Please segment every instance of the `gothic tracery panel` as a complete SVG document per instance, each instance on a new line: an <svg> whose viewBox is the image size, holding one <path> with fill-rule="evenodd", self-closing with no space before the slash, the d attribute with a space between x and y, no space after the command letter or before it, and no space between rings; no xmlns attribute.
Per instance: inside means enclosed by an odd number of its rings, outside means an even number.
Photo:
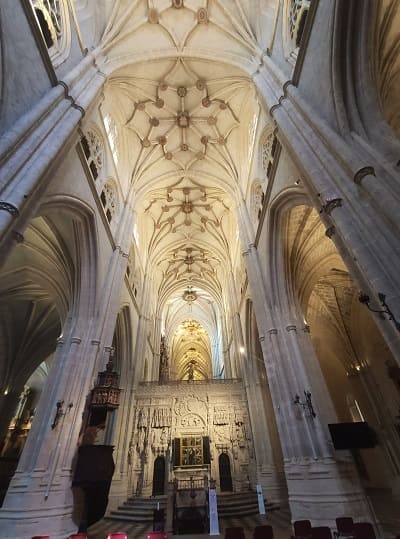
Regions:
<svg viewBox="0 0 400 539"><path fill-rule="evenodd" d="M116 212L117 200L116 191L111 182L107 182L104 186L101 193L100 197L108 222L111 223Z"/></svg>
<svg viewBox="0 0 400 539"><path fill-rule="evenodd" d="M310 0L286 0L284 8L283 30L285 54L289 60L296 60L298 50L300 46L303 34L306 19L310 5Z"/></svg>
<svg viewBox="0 0 400 539"><path fill-rule="evenodd" d="M71 32L68 6L66 0L31 0L31 4L36 17L37 22L48 50L51 59L55 67L61 64L69 55L71 43Z"/></svg>

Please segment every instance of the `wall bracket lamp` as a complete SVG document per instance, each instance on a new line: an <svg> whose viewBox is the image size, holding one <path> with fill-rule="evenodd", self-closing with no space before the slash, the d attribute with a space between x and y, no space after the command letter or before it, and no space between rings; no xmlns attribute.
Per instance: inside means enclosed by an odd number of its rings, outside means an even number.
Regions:
<svg viewBox="0 0 400 539"><path fill-rule="evenodd" d="M389 320L393 321L393 322L397 330L400 331L400 322L397 321L393 313L389 307L386 302L386 296L382 293L378 293L378 297L383 309L375 309L371 308L370 303L370 297L366 294L361 291L358 298L361 303L367 306L367 307L371 312L378 313L383 320L387 319L383 316L388 314Z"/></svg>
<svg viewBox="0 0 400 539"><path fill-rule="evenodd" d="M309 417L315 418L316 414L313 407L311 395L311 392L309 391L304 390L305 401L303 403L300 399L300 396L297 394L295 395L293 403L296 405L302 406L305 411L308 412Z"/></svg>
<svg viewBox="0 0 400 539"><path fill-rule="evenodd" d="M64 407L63 409L64 403L63 399L62 401L58 401L56 404L56 411L53 422L51 426L52 430L56 428L61 418L62 417L66 415L71 409L73 407L73 403L69 403L65 411Z"/></svg>

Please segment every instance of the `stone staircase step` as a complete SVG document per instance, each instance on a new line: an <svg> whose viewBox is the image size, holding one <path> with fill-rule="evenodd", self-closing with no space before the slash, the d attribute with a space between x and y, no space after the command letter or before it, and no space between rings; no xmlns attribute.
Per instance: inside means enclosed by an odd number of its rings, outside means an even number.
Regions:
<svg viewBox="0 0 400 539"><path fill-rule="evenodd" d="M152 521L153 519L153 514L149 515L148 513L140 513L136 511L125 510L124 508L118 507L118 509L111 511L111 513L109 514L116 515L123 515L128 516L132 519L139 521Z"/></svg>
<svg viewBox="0 0 400 539"><path fill-rule="evenodd" d="M218 509L218 514L220 518L227 518L235 516L237 517L254 515L258 513L258 504L256 492L246 492L244 493L234 493L218 495L217 497Z"/></svg>
<svg viewBox="0 0 400 539"><path fill-rule="evenodd" d="M129 498L115 510L111 511L105 518L107 519L128 521L133 523L137 523L151 525L153 521L153 512L159 504L160 509L166 509L166 496L161 497L143 498L131 497Z"/></svg>
<svg viewBox="0 0 400 539"><path fill-rule="evenodd" d="M103 518L106 520L114 520L131 522L132 523L145 524L149 525L149 529L151 529L152 522L152 518L151 520L147 519L142 519L134 517L131 515L127 515L123 513L115 511L111 511L111 513Z"/></svg>
<svg viewBox="0 0 400 539"><path fill-rule="evenodd" d="M245 501L236 500L234 500L228 504L223 504L218 501L218 504L219 508L222 508L230 510L234 510L241 507L250 507L257 506L258 508L258 502L243 500Z"/></svg>
<svg viewBox="0 0 400 539"><path fill-rule="evenodd" d="M166 496L161 496L159 497L144 498L134 497L130 497L126 500L129 501L133 501L139 504L145 505L149 505L150 504L155 505L158 503L163 504L161 503L166 503Z"/></svg>
<svg viewBox="0 0 400 539"><path fill-rule="evenodd" d="M252 491L246 491L248 492L240 493L220 494L217 496L218 506L218 512L219 518L224 519L237 518L255 516L259 514L257 494ZM267 512L273 511L279 509L278 505L269 502L265 502L265 507Z"/></svg>

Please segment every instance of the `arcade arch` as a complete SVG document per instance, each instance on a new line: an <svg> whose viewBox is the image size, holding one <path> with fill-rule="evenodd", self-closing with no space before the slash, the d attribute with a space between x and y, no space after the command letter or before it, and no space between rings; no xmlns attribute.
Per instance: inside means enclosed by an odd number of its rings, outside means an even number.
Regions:
<svg viewBox="0 0 400 539"><path fill-rule="evenodd" d="M359 416L370 424L376 432L379 442L377 448L360 451L365 467L361 468L365 485L369 487L389 488L399 475L398 448L399 444L396 426L396 413L399 391L389 374L390 367L395 361L370 313L358 300L359 290L334 243L325 233L325 228L316 210L304 203L287 209L282 237L289 292L298 311L297 315L303 317L303 331L310 332L311 340L321 368L339 422L354 422L354 406Z"/></svg>

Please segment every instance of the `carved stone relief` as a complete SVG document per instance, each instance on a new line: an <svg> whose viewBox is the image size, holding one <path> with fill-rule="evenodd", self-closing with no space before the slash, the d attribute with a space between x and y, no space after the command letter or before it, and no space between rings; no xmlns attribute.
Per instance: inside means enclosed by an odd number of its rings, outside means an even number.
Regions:
<svg viewBox="0 0 400 539"><path fill-rule="evenodd" d="M187 415L181 418L179 422L180 426L185 427L183 428L190 427L194 428L206 425L204 419L200 416L196 414L187 414Z"/></svg>
<svg viewBox="0 0 400 539"><path fill-rule="evenodd" d="M174 411L177 416L183 416L191 413L195 413L202 418L206 419L208 414L208 405L205 399L198 397L194 395L189 395L186 397L177 399L175 404Z"/></svg>
<svg viewBox="0 0 400 539"><path fill-rule="evenodd" d="M229 411L224 407L214 407L214 411L213 424L216 425L225 425L229 424Z"/></svg>
<svg viewBox="0 0 400 539"><path fill-rule="evenodd" d="M171 413L171 408L155 408L153 411L152 418L151 427L158 429L161 428L170 427L172 418Z"/></svg>
<svg viewBox="0 0 400 539"><path fill-rule="evenodd" d="M164 384L150 387L145 385L139 389L144 395L138 395L136 423L128 460L133 476L132 484L138 484L143 495L150 495L152 486L152 472L155 458L171 455L172 441L176 438L183 439L188 436L209 437L211 462L210 475L218 479L218 457L223 452L228 454L232 465L232 473L237 484L245 484L247 470L250 463L252 452L251 434L248 428L248 412L242 392L242 388L230 386L224 387L200 386L196 387L198 393L193 394L193 387L187 384L173 385ZM186 478L186 467L179 466L175 468L169 460L170 481L177 477L181 480Z"/></svg>

